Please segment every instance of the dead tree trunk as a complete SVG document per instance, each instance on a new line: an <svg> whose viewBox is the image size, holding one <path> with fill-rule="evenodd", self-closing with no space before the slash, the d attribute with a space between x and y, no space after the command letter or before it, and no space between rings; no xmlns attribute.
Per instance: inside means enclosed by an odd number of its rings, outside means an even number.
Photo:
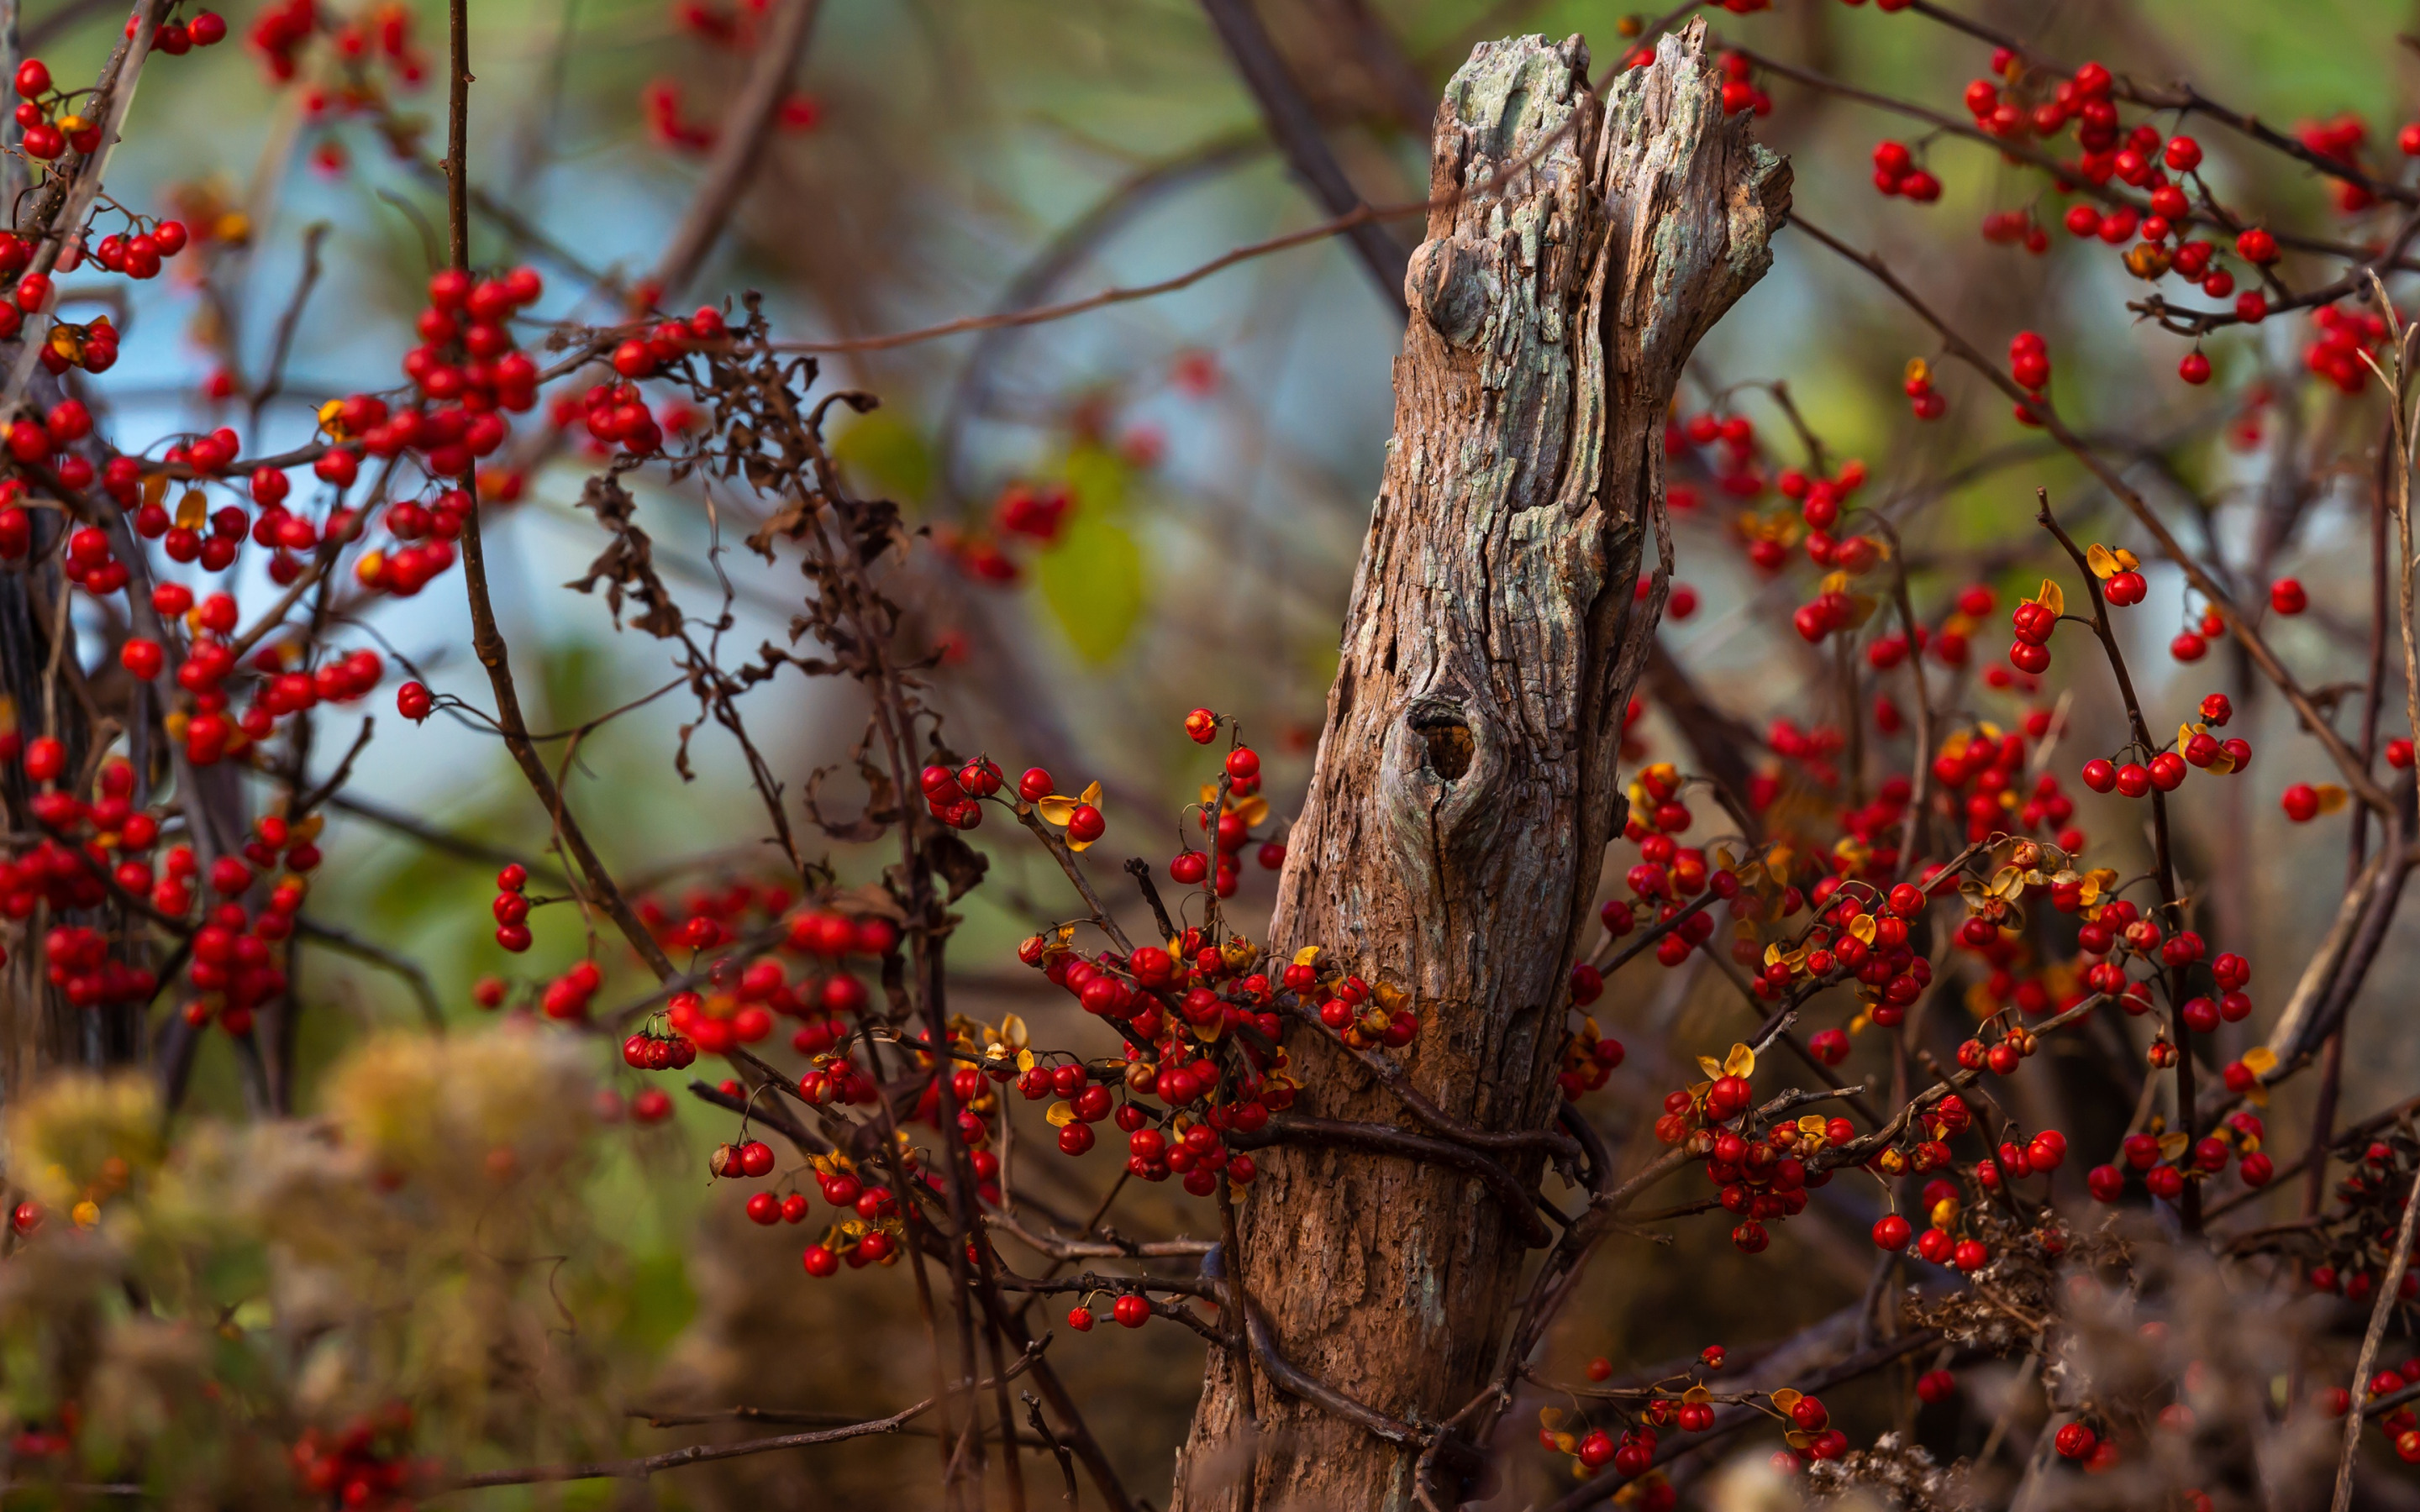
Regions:
<svg viewBox="0 0 2420 1512"><path fill-rule="evenodd" d="M1554 1122L1571 957L1623 804L1616 765L1621 719L1662 609L1665 569L1644 601L1633 595L1648 550L1668 564L1661 487L1665 416L1683 364L1701 335L1769 267L1768 239L1788 212L1788 167L1750 140L1745 115L1727 120L1696 23L1598 102L1589 91L1585 44L1534 37L1481 46L1452 80L1435 118L1432 197L1467 196L1433 213L1406 281L1413 316L1396 368L1395 437L1356 580L1311 790L1291 841L1269 944L1279 958L1315 943L1367 978L1409 989L1423 1027L1406 1060L1418 1089L1465 1128L1543 1131ZM1295 1395L1315 1382L1416 1429L1459 1413L1500 1368L1534 1213L1518 1214L1473 1170L1333 1144L1272 1148L1240 1216L1238 1270L1281 1369L1215 1355L1179 1474L1179 1509L1410 1508L1419 1448ZM1306 1116L1400 1127L1437 1138L1359 1066L1299 1033ZM1526 1192L1540 1175L1542 1156L1495 1150Z"/></svg>

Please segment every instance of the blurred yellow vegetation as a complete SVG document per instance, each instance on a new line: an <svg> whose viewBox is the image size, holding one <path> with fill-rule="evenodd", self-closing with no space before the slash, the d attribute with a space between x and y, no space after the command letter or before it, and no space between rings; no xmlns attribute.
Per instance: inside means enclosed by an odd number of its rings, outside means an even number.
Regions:
<svg viewBox="0 0 2420 1512"><path fill-rule="evenodd" d="M43 1221L0 1262L0 1428L68 1432L75 1448L55 1462L62 1478L128 1474L214 1505L285 1505L295 1489L283 1464L265 1469L305 1426L332 1429L408 1404L422 1451L460 1458L577 1452L616 1442L609 1355L622 1257L592 1229L591 1177L600 1131L587 1046L568 1037L506 1026L480 1034L376 1037L331 1070L318 1118L256 1123L179 1122L171 1151L155 1091L146 1079L60 1076L9 1114L8 1180L43 1207ZM89 1223L68 1216L82 1202L98 1206Z"/></svg>

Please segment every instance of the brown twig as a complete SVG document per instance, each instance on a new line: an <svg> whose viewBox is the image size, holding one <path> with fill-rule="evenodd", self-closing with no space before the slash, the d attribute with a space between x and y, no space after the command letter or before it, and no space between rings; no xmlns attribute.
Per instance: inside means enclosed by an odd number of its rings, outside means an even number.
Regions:
<svg viewBox="0 0 2420 1512"><path fill-rule="evenodd" d="M647 289L657 303L674 299L694 278L737 206L760 163L819 13L822 0L785 0L774 12L768 33L761 38L749 73L719 133L702 182L657 265Z"/></svg>
<svg viewBox="0 0 2420 1512"><path fill-rule="evenodd" d="M1330 216L1343 218L1364 208L1364 203L1327 146L1316 116L1249 0L1201 0L1204 10L1258 106L1264 123L1293 169ZM1404 292L1408 253L1376 220L1363 220L1342 232L1399 319L1409 316Z"/></svg>

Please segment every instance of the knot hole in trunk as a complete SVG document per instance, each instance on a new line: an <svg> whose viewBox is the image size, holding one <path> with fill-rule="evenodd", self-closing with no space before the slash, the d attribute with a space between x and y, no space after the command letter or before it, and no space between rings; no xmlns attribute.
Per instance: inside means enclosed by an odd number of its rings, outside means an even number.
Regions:
<svg viewBox="0 0 2420 1512"><path fill-rule="evenodd" d="M1409 725L1420 736L1426 750L1425 765L1439 779L1450 781L1463 778L1470 769L1475 750L1474 735L1458 708L1444 703L1428 703L1415 708L1409 716Z"/></svg>

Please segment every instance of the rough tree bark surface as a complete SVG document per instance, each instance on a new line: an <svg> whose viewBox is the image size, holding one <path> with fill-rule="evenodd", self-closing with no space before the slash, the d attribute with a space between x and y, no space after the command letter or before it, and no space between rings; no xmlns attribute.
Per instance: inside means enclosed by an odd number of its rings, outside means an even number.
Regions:
<svg viewBox="0 0 2420 1512"><path fill-rule="evenodd" d="M1699 23L1597 100L1589 90L1585 43L1533 37L1481 45L1452 79L1435 121L1432 196L1470 195L1433 214L1405 282L1413 315L1395 370L1395 437L1357 571L1311 789L1292 836L1269 943L1279 958L1316 943L1352 970L1411 991L1423 1029L1405 1058L1416 1086L1459 1121L1486 1130L1544 1129L1553 1119L1571 954L1624 803L1616 765L1621 719L1661 611L1666 573L1662 468L1665 416L1683 364L1701 335L1764 271L1790 198L1787 164L1751 141L1746 114L1726 120ZM1403 1422L1437 1425L1465 1409L1498 1368L1527 1249L1502 1206L1468 1172L1329 1146L1272 1148L1239 1215L1242 1279L1289 1365ZM1215 1352L1175 1490L1177 1508L1279 1512L1415 1506L1419 1447L1395 1444L1284 1392L1265 1371ZM1315 1043L1300 1051L1308 1114L1420 1128L1362 1069ZM1653 591L1633 594L1649 550Z"/></svg>

